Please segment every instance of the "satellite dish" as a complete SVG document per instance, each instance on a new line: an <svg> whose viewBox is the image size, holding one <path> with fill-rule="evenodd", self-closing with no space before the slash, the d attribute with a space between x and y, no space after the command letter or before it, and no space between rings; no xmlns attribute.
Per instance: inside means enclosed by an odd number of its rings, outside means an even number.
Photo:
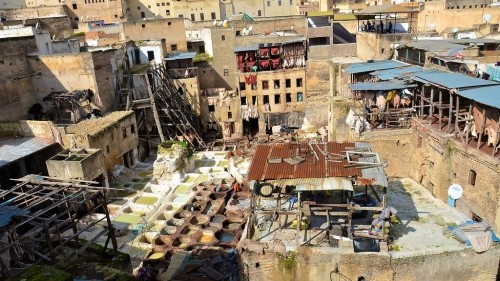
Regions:
<svg viewBox="0 0 500 281"><path fill-rule="evenodd" d="M253 26L251 24L248 29L248 32L251 32L253 30Z"/></svg>
<svg viewBox="0 0 500 281"><path fill-rule="evenodd" d="M244 27L241 33L242 35L246 35L247 33L247 29L245 28Z"/></svg>
<svg viewBox="0 0 500 281"><path fill-rule="evenodd" d="M213 22L213 26L216 26L217 25L217 21L215 19Z"/></svg>
<svg viewBox="0 0 500 281"><path fill-rule="evenodd" d="M460 198L463 194L463 188L458 184L453 184L449 187L448 191L448 195L453 199L456 200Z"/></svg>
<svg viewBox="0 0 500 281"><path fill-rule="evenodd" d="M290 30L293 30L294 28L294 26L292 26L291 25Z"/></svg>
<svg viewBox="0 0 500 281"><path fill-rule="evenodd" d="M491 15L489 14L485 14L483 17L484 22L486 22L486 23L491 19Z"/></svg>
<svg viewBox="0 0 500 281"><path fill-rule="evenodd" d="M452 30L453 34L454 33L458 32L458 28L457 27L453 27Z"/></svg>

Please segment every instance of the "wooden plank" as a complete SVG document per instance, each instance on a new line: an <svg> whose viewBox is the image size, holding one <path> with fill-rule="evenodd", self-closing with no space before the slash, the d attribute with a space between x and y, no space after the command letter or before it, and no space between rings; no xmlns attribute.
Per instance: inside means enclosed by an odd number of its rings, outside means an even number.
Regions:
<svg viewBox="0 0 500 281"><path fill-rule="evenodd" d="M152 92L150 83L147 75L144 75L146 81L146 85L148 92L149 97L151 104L152 111L160 138L160 139L163 143L165 140L165 139L160 121L158 113L156 106L156 102L154 96Z"/></svg>

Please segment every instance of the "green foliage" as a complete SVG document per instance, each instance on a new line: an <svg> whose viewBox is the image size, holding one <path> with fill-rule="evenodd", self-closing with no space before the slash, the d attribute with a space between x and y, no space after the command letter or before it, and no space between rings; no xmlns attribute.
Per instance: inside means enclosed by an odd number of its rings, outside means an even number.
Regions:
<svg viewBox="0 0 500 281"><path fill-rule="evenodd" d="M199 62L209 62L213 61L213 57L206 53L197 53L193 59L193 61L194 63Z"/></svg>
<svg viewBox="0 0 500 281"><path fill-rule="evenodd" d="M277 254L279 267L287 271L292 271L296 269L298 261L299 256L297 252L294 251L290 251L286 253L286 256L284 256Z"/></svg>
<svg viewBox="0 0 500 281"><path fill-rule="evenodd" d="M85 35L85 32L75 32L77 33L72 33L71 32L70 37L74 37L83 36Z"/></svg>
<svg viewBox="0 0 500 281"><path fill-rule="evenodd" d="M188 144L188 143L181 141L168 140L161 143L158 147L158 154L170 154L179 147L181 147L184 151L185 149L186 157L188 159L192 157L194 153L194 151Z"/></svg>
<svg viewBox="0 0 500 281"><path fill-rule="evenodd" d="M69 281L73 280L73 279L71 274L55 268L50 266L44 266L36 265L29 268L23 273L18 277L13 280L16 281L44 281L48 280L55 281Z"/></svg>

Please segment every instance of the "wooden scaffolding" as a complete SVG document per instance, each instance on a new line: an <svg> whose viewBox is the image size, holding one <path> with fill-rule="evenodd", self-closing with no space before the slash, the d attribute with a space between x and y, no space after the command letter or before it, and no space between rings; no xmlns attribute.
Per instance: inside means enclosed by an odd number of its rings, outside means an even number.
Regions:
<svg viewBox="0 0 500 281"><path fill-rule="evenodd" d="M14 180L20 183L10 189L0 193L0 255L3 259L0 263L0 277L4 277L24 271L26 267L36 264L45 263L55 264L72 256L82 254L84 250L102 236L107 234L107 238L104 249L106 249L110 240L115 253L117 249L117 244L112 224L108 213L106 195L106 188L96 186L97 182L78 180L65 181L60 179L35 175L30 175ZM87 241L83 242L78 238L81 234L99 223L103 226L101 231ZM96 213L103 214L96 219L90 219L90 215Z"/></svg>

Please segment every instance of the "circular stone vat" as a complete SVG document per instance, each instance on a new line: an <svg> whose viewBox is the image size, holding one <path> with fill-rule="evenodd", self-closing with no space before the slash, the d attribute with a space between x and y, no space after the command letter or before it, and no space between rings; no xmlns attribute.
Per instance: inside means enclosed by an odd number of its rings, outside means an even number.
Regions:
<svg viewBox="0 0 500 281"><path fill-rule="evenodd" d="M226 231L228 230L224 230L217 232L215 236L219 241L221 243L229 243L236 239L236 235L234 232Z"/></svg>
<svg viewBox="0 0 500 281"><path fill-rule="evenodd" d="M171 218L171 219L167 221L167 225L170 226L174 226L176 227L181 225L184 224L184 219L179 219Z"/></svg>
<svg viewBox="0 0 500 281"><path fill-rule="evenodd" d="M192 225L187 225L182 229L180 233L181 235L190 236L196 233L200 230L200 227Z"/></svg>
<svg viewBox="0 0 500 281"><path fill-rule="evenodd" d="M203 244L211 244L216 242L218 240L216 240L214 232L209 230L202 230L197 233L198 238L197 236L196 240L197 242Z"/></svg>
<svg viewBox="0 0 500 281"><path fill-rule="evenodd" d="M173 226L167 226L163 227L160 231L160 235L174 235L177 231L177 227Z"/></svg>
<svg viewBox="0 0 500 281"><path fill-rule="evenodd" d="M210 216L201 214L197 214L192 217L190 221L190 224L199 226L208 225L208 224L210 221Z"/></svg>
<svg viewBox="0 0 500 281"><path fill-rule="evenodd" d="M182 210L175 212L172 217L176 219L183 219L190 218L192 216L192 212L187 211L183 210Z"/></svg>
<svg viewBox="0 0 500 281"><path fill-rule="evenodd" d="M184 249L189 248L187 247L191 246L192 240L191 238L184 236L180 236L173 241L172 246L177 248Z"/></svg>
<svg viewBox="0 0 500 281"><path fill-rule="evenodd" d="M163 244L164 243L166 246L170 246L172 243L174 239L174 236L170 235L166 235L160 234L159 237Z"/></svg>
<svg viewBox="0 0 500 281"><path fill-rule="evenodd" d="M158 232L147 231L142 234L140 240L138 241L145 243L151 244L158 235ZM144 240L146 241L141 241Z"/></svg>
<svg viewBox="0 0 500 281"><path fill-rule="evenodd" d="M153 240L152 247L153 248L155 252L161 252L166 253L169 249L168 245L163 242L161 238L161 235Z"/></svg>
<svg viewBox="0 0 500 281"><path fill-rule="evenodd" d="M215 214L211 220L212 223L222 223L226 220L226 216L218 214L216 214L216 216Z"/></svg>

